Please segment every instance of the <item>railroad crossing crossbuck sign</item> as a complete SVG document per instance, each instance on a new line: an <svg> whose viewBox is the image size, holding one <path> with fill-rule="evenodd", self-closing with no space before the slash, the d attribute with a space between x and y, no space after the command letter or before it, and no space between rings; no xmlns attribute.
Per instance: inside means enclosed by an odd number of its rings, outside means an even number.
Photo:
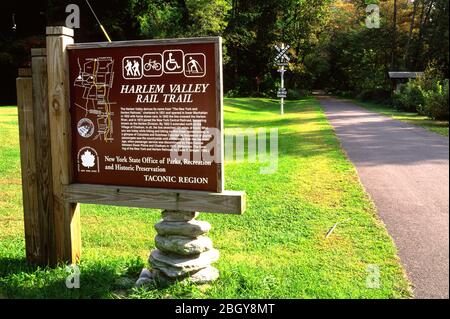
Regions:
<svg viewBox="0 0 450 319"><path fill-rule="evenodd" d="M290 49L290 46L288 45L280 47L277 45L275 45L275 49L277 50L278 54L275 58L275 62L279 65L282 65L287 66L287 64L290 60L290 58L287 54L289 49Z"/></svg>
<svg viewBox="0 0 450 319"><path fill-rule="evenodd" d="M281 99L280 103L281 105L281 115L285 114L284 113L284 99L287 98L287 91L285 87L284 78L284 74L286 71L285 67L289 66L290 58L288 55L288 51L290 48L290 46L283 43L281 46L275 45L275 49L277 50L277 54L275 58L275 62L279 67L278 73L279 72L281 76L281 86L278 91L277 93L277 97Z"/></svg>

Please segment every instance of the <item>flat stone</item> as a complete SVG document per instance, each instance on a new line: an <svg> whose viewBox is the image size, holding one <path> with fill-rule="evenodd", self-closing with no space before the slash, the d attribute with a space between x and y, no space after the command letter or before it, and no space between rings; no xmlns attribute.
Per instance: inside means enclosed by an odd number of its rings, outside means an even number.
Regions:
<svg viewBox="0 0 450 319"><path fill-rule="evenodd" d="M147 268L143 268L143 269L140 274L139 278L152 278L153 276L152 272L148 269Z"/></svg>
<svg viewBox="0 0 450 319"><path fill-rule="evenodd" d="M146 286L154 284L155 282L154 278L140 278L136 281L135 286L136 288L140 288Z"/></svg>
<svg viewBox="0 0 450 319"><path fill-rule="evenodd" d="M209 266L189 276L187 279L191 282L195 284L202 285L210 283L218 279L219 277L219 272L215 267Z"/></svg>
<svg viewBox="0 0 450 319"><path fill-rule="evenodd" d="M120 288L125 289L130 288L133 286L134 282L135 281L131 278L127 277L121 277L117 279L114 284L116 288Z"/></svg>
<svg viewBox="0 0 450 319"><path fill-rule="evenodd" d="M162 272L154 268L155 278L155 282L161 287L166 287L172 285L177 281L182 284L188 284L205 285L213 282L219 278L219 271L215 268L210 266L193 273L193 274L178 278L171 278L167 276Z"/></svg>
<svg viewBox="0 0 450 319"><path fill-rule="evenodd" d="M170 210L164 210L162 213L162 217L164 221L175 222L189 221L194 219L198 217L199 213L195 212L178 211Z"/></svg>
<svg viewBox="0 0 450 319"><path fill-rule="evenodd" d="M194 238L196 238L207 233L211 229L211 225L208 222L193 220L186 222L172 222L162 221L155 225L155 228L158 234L162 236L168 236L173 235L184 236Z"/></svg>
<svg viewBox="0 0 450 319"><path fill-rule="evenodd" d="M212 249L213 245L211 239L207 237L203 236L193 239L189 237L177 236L163 236L157 235L155 239L155 243L157 248L162 251L182 255L197 255Z"/></svg>
<svg viewBox="0 0 450 319"><path fill-rule="evenodd" d="M152 271L154 278L154 282L158 287L163 288L169 287L177 282L182 283L187 283L187 278L189 277L177 278L171 278L165 275L164 273L157 269L152 269Z"/></svg>
<svg viewBox="0 0 450 319"><path fill-rule="evenodd" d="M143 268L138 279L135 284L135 287L139 288L145 286L155 284L157 284L156 280L160 272L158 270L154 269L150 270L146 268Z"/></svg>
<svg viewBox="0 0 450 319"><path fill-rule="evenodd" d="M219 251L215 249L212 249L206 252L200 254L194 257L188 257L164 253L157 249L152 251L149 258L149 262L154 268L158 269L170 278L177 278L182 277L206 268L219 259Z"/></svg>
<svg viewBox="0 0 450 319"><path fill-rule="evenodd" d="M176 283L177 281L182 284L188 284L205 285L213 282L219 278L219 272L215 267L209 266L189 275L189 274L182 277L175 278L171 278L166 275L161 271L157 269L152 269L152 278L139 278L135 285L135 287L139 288L149 286L157 286L163 288L167 287Z"/></svg>

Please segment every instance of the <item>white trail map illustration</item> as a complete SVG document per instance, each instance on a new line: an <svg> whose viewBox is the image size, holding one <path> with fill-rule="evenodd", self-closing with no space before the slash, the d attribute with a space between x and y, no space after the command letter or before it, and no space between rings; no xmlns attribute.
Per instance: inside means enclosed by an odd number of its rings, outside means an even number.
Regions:
<svg viewBox="0 0 450 319"><path fill-rule="evenodd" d="M75 86L84 88L83 99L85 101L84 105L74 104L78 107L84 110L86 118L90 115L96 118L97 133L94 136L94 140L100 139L105 142L108 143L113 141L113 118L114 114L111 110L111 105L116 103L109 102L109 95L113 84L114 74L113 70L114 64L114 60L110 57L100 57L96 58L88 58L84 60L83 65L78 58L79 71L79 75L76 79L74 84Z"/></svg>

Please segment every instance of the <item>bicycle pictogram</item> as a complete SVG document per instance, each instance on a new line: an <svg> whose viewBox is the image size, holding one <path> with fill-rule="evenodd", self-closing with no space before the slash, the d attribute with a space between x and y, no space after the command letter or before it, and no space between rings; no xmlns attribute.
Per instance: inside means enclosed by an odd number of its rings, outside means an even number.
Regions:
<svg viewBox="0 0 450 319"><path fill-rule="evenodd" d="M162 66L161 65L161 64L156 61L150 60L149 61L149 62L144 65L144 67L145 71L149 71L152 70L156 71L160 71Z"/></svg>
<svg viewBox="0 0 450 319"><path fill-rule="evenodd" d="M157 53L149 53L151 54L146 54L143 56L144 70L144 76L147 77L158 77L162 75L163 74L163 70L162 66L163 62L162 59L162 55Z"/></svg>

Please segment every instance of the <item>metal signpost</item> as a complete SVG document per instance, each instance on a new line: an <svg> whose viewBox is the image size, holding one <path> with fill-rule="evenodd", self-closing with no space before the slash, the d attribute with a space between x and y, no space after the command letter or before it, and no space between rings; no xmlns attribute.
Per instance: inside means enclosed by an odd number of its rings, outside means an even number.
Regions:
<svg viewBox="0 0 450 319"><path fill-rule="evenodd" d="M285 87L284 86L284 74L286 71L285 67L287 67L290 60L290 58L287 53L290 48L290 46L283 43L282 42L281 47L275 44L275 49L277 50L278 54L275 58L275 63L281 68L277 71L281 74L281 86L277 93L277 97L282 99L281 100L281 115L284 115L284 100L287 96L287 91Z"/></svg>

